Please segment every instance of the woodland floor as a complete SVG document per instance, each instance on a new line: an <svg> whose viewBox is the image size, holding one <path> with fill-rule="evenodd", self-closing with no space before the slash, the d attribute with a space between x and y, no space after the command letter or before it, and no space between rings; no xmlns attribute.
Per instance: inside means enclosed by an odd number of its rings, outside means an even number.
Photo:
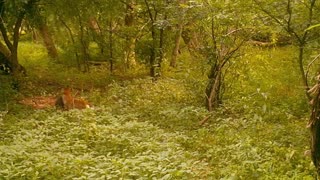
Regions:
<svg viewBox="0 0 320 180"><path fill-rule="evenodd" d="M226 91L223 105L211 114L204 107L204 90L206 83L206 65L196 64L190 60L179 64L178 70L165 67L163 77L155 81L142 73L133 73L129 75L111 75L99 68L93 68L90 73L80 73L72 68L66 68L61 65L40 61L44 56L41 51L34 55L29 51L20 56L30 76L19 79L19 92L11 87L16 81L7 76L0 76L2 93L1 97L0 126L0 179L233 179L315 179L315 170L309 156L303 153L309 149L309 131L306 127L308 119L308 112L302 90L299 85L298 75L291 60L293 47L278 49L250 49L240 62L234 64L238 69L225 78L231 85ZM54 97L59 94L61 88L70 85L78 96L82 96L93 105L93 109L63 111L50 107L43 109L37 109L17 103L23 99L37 97ZM204 125L199 124L203 119L212 115ZM190 59L187 55L181 58Z"/></svg>

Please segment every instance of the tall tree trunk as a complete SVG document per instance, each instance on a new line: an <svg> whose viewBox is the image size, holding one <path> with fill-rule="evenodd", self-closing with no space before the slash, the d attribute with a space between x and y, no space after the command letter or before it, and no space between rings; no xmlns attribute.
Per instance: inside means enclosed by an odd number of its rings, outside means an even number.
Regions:
<svg viewBox="0 0 320 180"><path fill-rule="evenodd" d="M83 61L84 68L83 70L84 72L88 72L90 71L88 61L90 60L89 49L88 51L89 45L89 44L86 39L85 39L83 34L81 33L82 34L80 38L81 45L82 49Z"/></svg>
<svg viewBox="0 0 320 180"><path fill-rule="evenodd" d="M178 26L178 29L175 36L175 43L174 48L172 52L172 58L170 62L170 66L172 67L176 67L177 57L179 53L180 46L181 36L183 29L183 25L181 22Z"/></svg>
<svg viewBox="0 0 320 180"><path fill-rule="evenodd" d="M73 44L75 56L78 68L79 69L81 69L80 59L77 48L76 49L75 43L75 39L71 29L63 19L59 17L59 19L61 22L66 28L69 34L72 44Z"/></svg>
<svg viewBox="0 0 320 180"><path fill-rule="evenodd" d="M110 66L110 70L111 74L113 71L113 67L114 69L113 64L114 64L113 59L114 59L113 54L113 29L112 22L112 18L110 18L109 25L109 58Z"/></svg>
<svg viewBox="0 0 320 180"><path fill-rule="evenodd" d="M21 13L18 17L18 18L15 24L13 38L13 47L12 45L10 60L12 64L13 72L14 74L22 72L25 72L25 69L19 64L18 59L18 51L19 35L20 35L19 30L22 24L22 21L24 17L25 13Z"/></svg>
<svg viewBox="0 0 320 180"><path fill-rule="evenodd" d="M58 58L58 54L52 35L48 26L47 27L47 22L45 17L43 17L39 9L36 9L32 11L33 21L34 21L36 30L37 30L42 38L44 46L46 47L49 57L53 59L57 59ZM33 32L33 36L34 40L37 40L36 34L37 33L32 30ZM36 0L34 1L39 1L37 0Z"/></svg>
<svg viewBox="0 0 320 180"><path fill-rule="evenodd" d="M302 81L305 91L306 96L309 101L311 100L311 97L308 91L309 89L308 80L306 76L306 74L304 68L303 61L304 57L305 43L303 42L299 44L299 50L298 63L299 69L301 76Z"/></svg>
<svg viewBox="0 0 320 180"><path fill-rule="evenodd" d="M13 75L16 75L21 73L25 74L26 72L25 68L21 65L20 64L18 60L18 48L19 38L20 32L19 31L21 27L23 19L24 19L26 13L26 9L30 9L33 5L36 2L33 0L29 0L18 14L13 30L13 42L11 42L8 36L7 29L5 26L4 18L2 16L4 15L5 11L4 3L2 0L0 3L1 14L0 23L0 30L5 43L7 47L8 51L2 49L4 55L11 55L7 57L6 57L10 62L11 67ZM4 46L1 47L4 48Z"/></svg>
<svg viewBox="0 0 320 180"><path fill-rule="evenodd" d="M136 56L135 51L136 43L136 39L133 37L129 37L128 39L127 37L126 44L127 42L126 47L126 49L124 54L126 66L129 68L133 68L135 67L137 63L136 62Z"/></svg>
<svg viewBox="0 0 320 180"><path fill-rule="evenodd" d="M90 58L89 51L88 46L89 48L89 44L88 41L85 37L85 29L83 25L82 20L80 15L78 15L78 19L80 28L80 43L82 48L82 52L83 66L84 67L83 71L85 72L89 72L89 67L88 62Z"/></svg>
<svg viewBox="0 0 320 180"><path fill-rule="evenodd" d="M11 55L10 49L9 51L8 49L1 41L0 43L0 50L1 54L2 54L7 58L9 58Z"/></svg>
<svg viewBox="0 0 320 180"><path fill-rule="evenodd" d="M156 34L154 25L153 24L151 28L152 38L152 46L150 50L151 50L150 55L150 66L151 64L150 72L150 76L152 77L156 77L157 73L156 68L157 70L158 64L156 62L157 55L156 50Z"/></svg>
<svg viewBox="0 0 320 180"><path fill-rule="evenodd" d="M161 69L161 65L164 57L164 48L165 32L165 28L167 27L161 27L159 34L159 60L157 63L158 63L159 70L160 71L158 72L160 77L161 73L160 75L161 71L160 73ZM164 19L162 20L166 21L167 19L167 13L164 14ZM166 0L167 5L168 3L168 1Z"/></svg>
<svg viewBox="0 0 320 180"><path fill-rule="evenodd" d="M101 56L102 55L104 54L105 42L103 32L99 24L97 19L94 17L90 17L89 20L88 24L90 29L91 29L94 35L93 37L95 42L97 43L100 49Z"/></svg>
<svg viewBox="0 0 320 180"><path fill-rule="evenodd" d="M38 31L39 31L43 39L44 44L48 52L49 57L51 57L53 59L57 59L58 57L58 53L54 42L52 36L46 23L45 22L41 22L38 27Z"/></svg>
<svg viewBox="0 0 320 180"><path fill-rule="evenodd" d="M313 163L315 166L317 171L318 177L320 174L320 75L317 76L317 81L313 88L311 88L309 92L312 96L311 105L311 115L309 121L308 127L310 128L311 136L311 155Z"/></svg>
<svg viewBox="0 0 320 180"><path fill-rule="evenodd" d="M216 108L222 103L221 100L221 93L220 95L221 89L222 73L221 69L222 70L219 66L220 65L213 65L210 72L208 84L206 89L207 103L207 109L210 111L214 110Z"/></svg>
<svg viewBox="0 0 320 180"><path fill-rule="evenodd" d="M136 57L135 52L136 42L136 38L134 35L130 34L128 34L126 38L126 47L124 55L126 65L128 68L135 67L136 65ZM125 26L126 24L127 28L131 28L134 26L135 18L135 14L134 10L135 2L134 0L127 0L126 5Z"/></svg>
<svg viewBox="0 0 320 180"><path fill-rule="evenodd" d="M11 53L5 45L5 43L4 45L1 41L0 44L0 63L3 64L9 69L8 74L12 73L12 64L10 60Z"/></svg>
<svg viewBox="0 0 320 180"><path fill-rule="evenodd" d="M183 39L185 44L186 44L191 55L195 55L195 53L199 46L199 42L198 37L199 35L193 30L194 26L194 24L190 22L185 25L181 34L182 39Z"/></svg>
<svg viewBox="0 0 320 180"><path fill-rule="evenodd" d="M158 72L157 74L159 64L157 62L157 57L158 55L156 49L157 45L157 41L156 28L154 23L155 23L157 16L157 14L153 15L148 2L147 0L144 0L147 7L147 12L148 10L149 17L151 21L151 28L152 44L150 48L150 68L150 75L151 77L155 77L158 76Z"/></svg>

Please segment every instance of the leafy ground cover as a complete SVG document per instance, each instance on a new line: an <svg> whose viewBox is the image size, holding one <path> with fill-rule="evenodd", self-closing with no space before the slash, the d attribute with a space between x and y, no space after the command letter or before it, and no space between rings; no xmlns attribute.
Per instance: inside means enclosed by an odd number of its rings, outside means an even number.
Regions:
<svg viewBox="0 0 320 180"><path fill-rule="evenodd" d="M309 132L306 127L307 119L307 107L303 107L304 98L299 85L299 79L291 61L293 48L288 47L280 49L250 49L235 66L239 66L238 71L228 78L233 82L232 87L226 92L224 105L214 112L203 126L199 125L200 121L211 114L204 108L204 90L206 80L202 66L190 65L194 68L185 68L189 62L182 64L178 70L165 72L165 76L155 82L149 77L129 78L108 75L104 77L99 70L75 76L76 71L72 70L57 71L61 66L41 61L43 55L28 53L28 57L21 55L30 72L29 79L24 79L19 93L12 90L13 97L8 99L9 113L0 112L0 179L315 179L315 170L309 156L303 153L309 149ZM73 82L74 88L85 89L80 93L94 105L94 109L63 111L54 109L34 110L24 106L14 104L14 100L25 94L52 94L68 82Z"/></svg>

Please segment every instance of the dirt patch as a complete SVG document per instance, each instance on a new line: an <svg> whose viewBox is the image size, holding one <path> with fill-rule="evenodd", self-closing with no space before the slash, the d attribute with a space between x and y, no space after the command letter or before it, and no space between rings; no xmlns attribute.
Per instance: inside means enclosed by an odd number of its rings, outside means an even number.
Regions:
<svg viewBox="0 0 320 180"><path fill-rule="evenodd" d="M40 109L53 108L55 106L56 98L57 97L49 96L34 96L36 97L31 97L25 98L19 101L19 103L25 105L30 106L34 109Z"/></svg>

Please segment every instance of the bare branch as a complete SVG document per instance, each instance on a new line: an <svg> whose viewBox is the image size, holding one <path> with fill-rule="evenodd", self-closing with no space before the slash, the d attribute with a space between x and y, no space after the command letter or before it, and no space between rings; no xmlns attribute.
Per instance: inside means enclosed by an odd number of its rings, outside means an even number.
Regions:
<svg viewBox="0 0 320 180"><path fill-rule="evenodd" d="M312 65L320 56L320 54L319 54L308 64L306 73L306 77L308 80L308 77L309 71Z"/></svg>
<svg viewBox="0 0 320 180"><path fill-rule="evenodd" d="M212 113L207 116L203 118L204 119L200 121L199 125L203 126L210 118L211 117L213 116L213 113Z"/></svg>

